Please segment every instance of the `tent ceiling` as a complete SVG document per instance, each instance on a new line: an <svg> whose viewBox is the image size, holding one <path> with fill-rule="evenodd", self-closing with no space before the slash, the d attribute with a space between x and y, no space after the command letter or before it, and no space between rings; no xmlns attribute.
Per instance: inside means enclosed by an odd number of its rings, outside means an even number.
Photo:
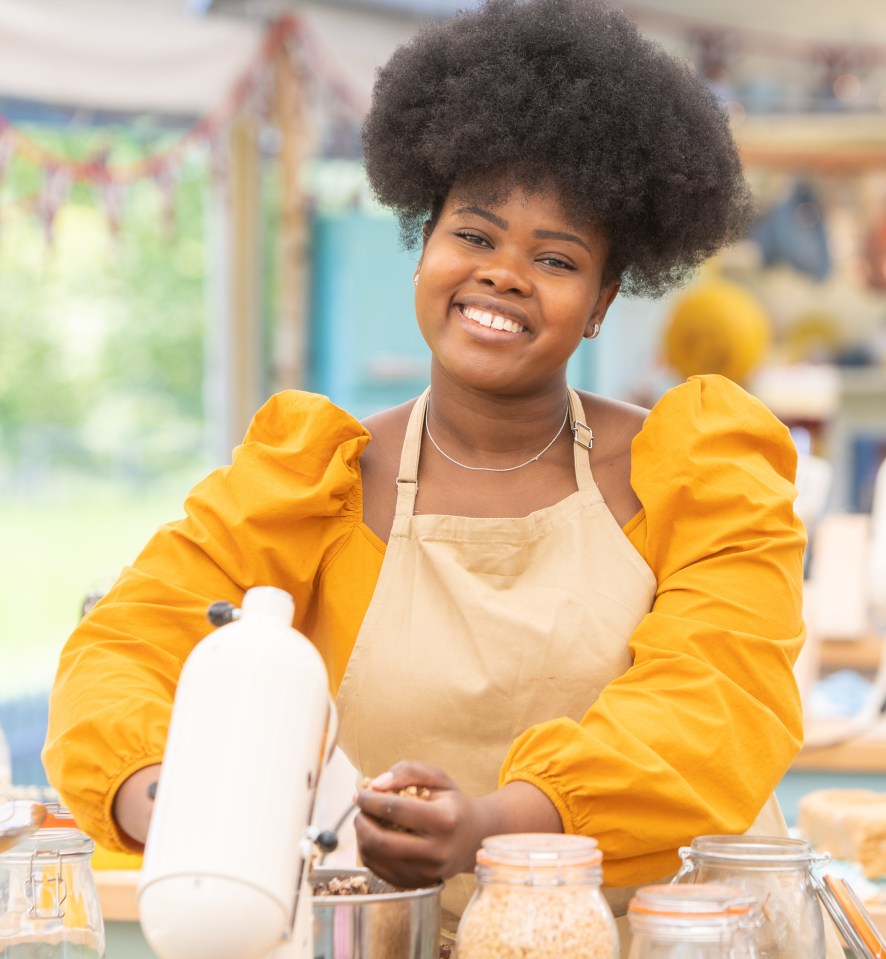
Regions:
<svg viewBox="0 0 886 959"><path fill-rule="evenodd" d="M262 34L259 25L240 19L222 17L198 18L186 14L181 0L138 0L132 3L107 0L0 0L0 97L110 111L203 115L218 105L219 97L230 89L257 54Z"/></svg>
<svg viewBox="0 0 886 959"><path fill-rule="evenodd" d="M477 0L39 0L0 0L0 97L112 111L199 115L212 110L256 56L264 22L286 13L297 13L305 20L330 71L349 87L357 101L366 104L377 66L429 16L449 14L462 7L476 5ZM722 0L626 0L625 7L649 32L679 36L687 21L761 32L790 42L829 45L880 45L886 63L886 18L875 0L841 0L837 5L818 0Z"/></svg>
<svg viewBox="0 0 886 959"><path fill-rule="evenodd" d="M788 38L808 39L826 44L864 43L886 45L886 20L880 0L842 0L838 3L814 0L692 0L616 0L615 5L623 7L641 22L647 14L650 20L669 14L689 17L705 23L779 33ZM327 0L327 5L345 9L386 11L420 17L452 15L460 9L476 6L480 0ZM299 0L181 0L214 11L236 11L247 15L271 8L300 7Z"/></svg>

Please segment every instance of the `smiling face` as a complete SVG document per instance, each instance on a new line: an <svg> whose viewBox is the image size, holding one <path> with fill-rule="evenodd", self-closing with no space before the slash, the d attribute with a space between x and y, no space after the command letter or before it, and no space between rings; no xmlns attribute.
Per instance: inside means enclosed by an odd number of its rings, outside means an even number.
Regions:
<svg viewBox="0 0 886 959"><path fill-rule="evenodd" d="M568 360L586 334L601 322L618 289L618 282L603 282L607 253L606 239L591 226L571 223L555 193L515 189L503 199L485 202L454 190L444 203L424 246L416 292L416 311L421 332L432 351L435 370L471 389L517 395L562 388Z"/></svg>

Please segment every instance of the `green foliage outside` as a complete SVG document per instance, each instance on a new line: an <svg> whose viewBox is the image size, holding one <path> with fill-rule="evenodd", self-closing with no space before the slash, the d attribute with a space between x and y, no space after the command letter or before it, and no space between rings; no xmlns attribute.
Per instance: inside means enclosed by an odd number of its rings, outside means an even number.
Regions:
<svg viewBox="0 0 886 959"><path fill-rule="evenodd" d="M0 406L0 488L8 490L45 481L60 467L143 482L193 460L201 448L204 303L203 170L201 161L186 166L176 189L174 232L165 230L161 193L151 181L136 182L128 191L123 210L124 225L118 238L114 238L94 190L78 185L56 218L54 244L48 246L40 220L22 212L22 199L37 194L42 172L22 159L14 159L0 191ZM77 137L52 137L52 149L88 156L109 134L95 132ZM135 152L139 144L116 131L113 138L119 153Z"/></svg>

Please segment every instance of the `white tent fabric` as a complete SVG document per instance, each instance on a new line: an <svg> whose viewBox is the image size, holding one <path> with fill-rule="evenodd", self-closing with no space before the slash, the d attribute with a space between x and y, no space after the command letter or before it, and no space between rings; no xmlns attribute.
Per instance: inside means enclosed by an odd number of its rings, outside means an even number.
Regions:
<svg viewBox="0 0 886 959"><path fill-rule="evenodd" d="M183 2L141 0L137 3L101 0L0 0L0 96L96 110L198 115L211 111L257 56L263 35L262 24L218 16L198 18L186 14Z"/></svg>
<svg viewBox="0 0 886 959"><path fill-rule="evenodd" d="M411 36L423 21L414 15L335 7L319 0L288 0L243 8L241 17L219 13L201 16L188 13L186 0L0 0L0 96L84 109L188 115L202 115L215 108L257 56L267 21L290 13L302 19L316 60L349 94L353 106L362 112L367 107L375 72L397 46Z"/></svg>

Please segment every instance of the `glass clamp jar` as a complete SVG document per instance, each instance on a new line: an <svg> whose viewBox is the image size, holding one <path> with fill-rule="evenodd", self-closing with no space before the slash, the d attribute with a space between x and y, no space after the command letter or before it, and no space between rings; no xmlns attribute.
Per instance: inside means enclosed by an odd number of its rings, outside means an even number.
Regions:
<svg viewBox="0 0 886 959"><path fill-rule="evenodd" d="M41 829L0 856L0 959L101 959L105 954L105 935L99 900L90 861L94 846L93 841L80 831L69 828Z"/></svg>
<svg viewBox="0 0 886 959"><path fill-rule="evenodd" d="M756 900L737 887L708 883L699 885L651 885L638 889L628 907L629 924L633 937L629 959L757 959L754 940L762 917Z"/></svg>
<svg viewBox="0 0 886 959"><path fill-rule="evenodd" d="M812 880L812 870L828 862L830 857L815 854L809 843L798 839L749 835L711 835L693 838L691 846L679 849L683 864L673 882L683 884L714 882L739 887L759 901L762 923L757 938L758 959L825 959L825 936L821 909Z"/></svg>
<svg viewBox="0 0 886 959"><path fill-rule="evenodd" d="M530 955L535 959L614 959L619 955L618 937L612 914L600 890L602 854L593 838L558 834L513 834L486 838L477 856L476 875L478 886L459 923L456 941L457 959L516 959Z"/></svg>

